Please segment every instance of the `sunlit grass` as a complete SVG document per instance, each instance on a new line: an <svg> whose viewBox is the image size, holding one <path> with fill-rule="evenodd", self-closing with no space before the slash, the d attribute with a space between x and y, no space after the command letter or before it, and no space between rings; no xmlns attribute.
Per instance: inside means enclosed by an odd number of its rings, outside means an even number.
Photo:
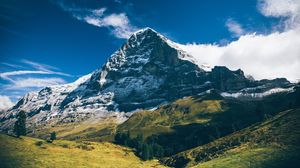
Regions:
<svg viewBox="0 0 300 168"><path fill-rule="evenodd" d="M138 157L134 155L133 150L106 142L101 143L84 141L78 142L62 140L59 140L49 143L44 140L26 137L16 138L0 134L0 157L1 163L0 167L11 168L17 168L53 167L57 168L64 167L62 168L75 167L101 167L105 168L107 167L111 168L128 167L132 168L155 167L164 167L156 161L141 161Z"/></svg>
<svg viewBox="0 0 300 168"><path fill-rule="evenodd" d="M86 121L86 122L73 123L63 124L52 126L43 126L39 127L35 130L34 134L31 134L31 136L38 137L45 139L49 136L51 132L55 131L58 139L75 140L79 140L79 139L83 140L98 141L103 140L108 141L112 141L113 135L115 131L117 125L116 121L112 119L107 119L109 120L102 120L98 122L90 122Z"/></svg>
<svg viewBox="0 0 300 168"><path fill-rule="evenodd" d="M222 105L221 106L222 100L203 100L192 97L185 97L174 102L169 105L164 105L153 111L141 111L132 115L126 122L117 127L119 131L125 131L130 128L131 135L135 135L141 133L146 137L154 134L169 133L174 131L172 128L173 126L193 124L205 124L211 120L210 116L206 114L218 113L223 112Z"/></svg>
<svg viewBox="0 0 300 168"><path fill-rule="evenodd" d="M255 167L260 168L277 167L284 166L283 163L280 163L281 160L288 160L290 156L288 153L289 153L286 149L278 148L278 146L271 146L261 147L257 146L259 147L249 148L251 147L245 148L238 148L234 150L236 151L231 151L224 154L220 157L214 159L203 163L201 163L194 167L192 168L233 168L231 167L238 168L248 168Z"/></svg>

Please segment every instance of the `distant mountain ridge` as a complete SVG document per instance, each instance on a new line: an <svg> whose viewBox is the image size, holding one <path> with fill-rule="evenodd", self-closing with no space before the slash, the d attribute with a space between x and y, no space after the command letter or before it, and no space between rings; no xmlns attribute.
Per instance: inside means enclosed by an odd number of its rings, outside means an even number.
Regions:
<svg viewBox="0 0 300 168"><path fill-rule="evenodd" d="M288 92L293 91L293 84L283 78L271 80L264 80L256 81L246 78L242 70L232 71L225 67L221 66L216 66L210 71L206 71L201 67L205 66L195 64L194 58L182 50L173 42L150 28L145 28L134 33L125 44L111 56L102 68L80 78L73 83L62 85L47 87L37 92L31 92L25 95L15 106L4 113L0 113L0 126L2 130L10 129L15 116L18 111L23 110L27 112L29 123L34 123L38 125L50 123L51 124L75 122L83 121L92 118L96 120L100 120L109 117L116 117L121 122L126 120L130 114L129 112L140 109L147 109L187 96L196 95L211 89L215 89L227 96L241 96L246 95L251 98L260 98L252 95L262 94L273 89L270 94L278 92Z"/></svg>

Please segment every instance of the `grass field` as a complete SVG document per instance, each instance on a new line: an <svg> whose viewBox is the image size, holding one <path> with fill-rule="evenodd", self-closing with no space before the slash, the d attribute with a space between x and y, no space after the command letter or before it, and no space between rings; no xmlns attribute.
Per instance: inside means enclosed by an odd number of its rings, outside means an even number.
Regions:
<svg viewBox="0 0 300 168"><path fill-rule="evenodd" d="M78 140L99 141L112 141L113 139L117 124L116 120L109 118L108 119L99 121L100 122L90 122L88 121L76 123L71 123L63 124L52 126L42 126L38 127L33 131L35 132L29 135L38 138L47 139L49 136L51 132L55 131L58 139L71 140Z"/></svg>
<svg viewBox="0 0 300 168"><path fill-rule="evenodd" d="M296 152L295 151L277 146L247 146L243 147L239 147L229 151L223 154L219 157L206 162L201 163L192 168L250 168L269 168L292 167L292 166L296 167L298 165L287 165L287 163L292 164L297 158L292 154Z"/></svg>
<svg viewBox="0 0 300 168"><path fill-rule="evenodd" d="M177 154L171 157L163 159L163 162L170 166L181 167L189 167L194 166L198 168L207 168L214 167L218 168L229 167L264 167L294 167L299 165L300 161L300 109L295 110L290 110L282 112L275 116L261 123L256 124L209 143Z"/></svg>
<svg viewBox="0 0 300 168"><path fill-rule="evenodd" d="M142 161L135 155L131 149L126 148L106 142L101 143L84 141L78 142L73 141L59 140L49 143L43 140L34 138L26 137L17 138L1 134L0 135L0 168L39 168L43 167L67 168L71 167L74 168L91 168L95 167L100 168L129 168L141 168L148 167L155 168L164 167L157 160L147 161Z"/></svg>

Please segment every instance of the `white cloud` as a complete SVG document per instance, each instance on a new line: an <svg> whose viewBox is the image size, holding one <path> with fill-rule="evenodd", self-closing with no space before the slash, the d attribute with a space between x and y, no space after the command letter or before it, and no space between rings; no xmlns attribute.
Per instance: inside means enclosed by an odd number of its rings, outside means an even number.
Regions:
<svg viewBox="0 0 300 168"><path fill-rule="evenodd" d="M22 60L22 62L28 65L33 66L31 67L37 69L35 70L20 70L5 72L0 72L0 78L7 80L13 83L15 83L15 82L12 77L15 76L25 75L32 74L43 74L56 75L67 76L71 76L71 75L66 73L55 71L49 70L52 69L59 69L50 65L42 64L35 62L27 60ZM4 63L5 64L9 66L11 66L15 64L10 64ZM15 68L22 67L24 66L14 65L17 67Z"/></svg>
<svg viewBox="0 0 300 168"><path fill-rule="evenodd" d="M241 36L238 40L232 42L225 46L211 45L200 45L194 44L180 45L181 48L195 57L199 63L206 63L210 65L221 65L226 66L231 69L236 69L240 68L245 71L245 73L252 75L255 79L261 79L265 78L269 79L279 77L285 77L293 81L300 79L299 67L300 67L300 44L300 29L296 30L292 30L281 33L273 33L269 35L259 35L253 34Z"/></svg>
<svg viewBox="0 0 300 168"><path fill-rule="evenodd" d="M58 75L71 77L72 75L65 73L57 71L52 71L55 70L59 70L59 68L52 66L48 65L35 62L28 60L23 59L22 62L33 67L34 68L40 71L42 71L46 74L54 74Z"/></svg>
<svg viewBox="0 0 300 168"><path fill-rule="evenodd" d="M118 13L112 13L107 15L103 14L106 12L106 8L92 9L77 8L73 8L69 7L64 4L59 4L62 8L62 9L71 13L73 17L77 19L85 22L94 26L112 28L112 33L115 37L120 38L129 38L131 34L137 30L138 29L131 25L129 20L126 14L125 13L121 13L117 14Z"/></svg>
<svg viewBox="0 0 300 168"><path fill-rule="evenodd" d="M103 18L103 25L108 25L116 27L124 27L128 26L129 22L127 16L123 13L119 14L112 14Z"/></svg>
<svg viewBox="0 0 300 168"><path fill-rule="evenodd" d="M53 71L58 69L58 68L48 65L35 62L28 60L22 60L22 65L19 65L7 63L2 64L7 66L11 68L19 69L23 70L16 70L5 72L0 72L0 79L2 79L0 87L0 95L8 95L14 100L18 99L22 95L26 92L35 90L43 87L67 83L64 79L57 77L52 77L53 75L58 76L66 76L70 77L71 75L58 71Z"/></svg>
<svg viewBox="0 0 300 168"><path fill-rule="evenodd" d="M95 26L99 27L103 26L101 24L101 20L97 19L87 16L87 17L84 18L84 19L87 23Z"/></svg>
<svg viewBox="0 0 300 168"><path fill-rule="evenodd" d="M48 71L39 71L23 70L19 70L17 71L13 71L0 73L0 77L4 79L9 79L10 76L24 75L31 74L43 74L56 75L67 76L71 76L71 75L64 73L60 72Z"/></svg>
<svg viewBox="0 0 300 168"><path fill-rule="evenodd" d="M300 0L259 0L258 7L261 12L264 16L271 17L284 18L285 23L284 27L287 29L298 27L299 27L300 23Z"/></svg>
<svg viewBox="0 0 300 168"><path fill-rule="evenodd" d="M12 68L20 69L24 68L24 66L13 64L5 62L1 62L1 64Z"/></svg>
<svg viewBox="0 0 300 168"><path fill-rule="evenodd" d="M31 66L36 69L44 71L50 71L51 69L54 70L58 70L58 68L53 66L48 65L40 63L39 63L32 61L24 59L22 59L21 62Z"/></svg>
<svg viewBox="0 0 300 168"><path fill-rule="evenodd" d="M13 71L0 73L0 76L1 78L9 80L10 78L10 76L22 75L31 74L52 74L52 73L44 71L40 71L24 70L19 70L17 71Z"/></svg>
<svg viewBox="0 0 300 168"><path fill-rule="evenodd" d="M15 83L17 82L13 79L13 76L23 75L34 74L51 74L51 73L43 71L39 71L23 70L19 70L17 71L13 71L0 73L0 78L1 78L10 82L14 84Z"/></svg>
<svg viewBox="0 0 300 168"><path fill-rule="evenodd" d="M2 110L6 110L13 106L14 104L10 99L8 96L0 95L0 112Z"/></svg>
<svg viewBox="0 0 300 168"><path fill-rule="evenodd" d="M226 24L225 24L228 29L232 34L233 32L233 36L235 37L238 37L244 34L245 32L245 31L239 23L232 19L228 19L226 22Z"/></svg>
<svg viewBox="0 0 300 168"><path fill-rule="evenodd" d="M92 9L93 14L95 14L97 16L102 16L106 10L106 8L101 8L93 10Z"/></svg>
<svg viewBox="0 0 300 168"><path fill-rule="evenodd" d="M56 85L61 84L63 84L67 82L60 78L21 78L19 79L15 79L14 81L14 85L8 85L4 88L7 90L13 90L27 88L39 88Z"/></svg>
<svg viewBox="0 0 300 168"><path fill-rule="evenodd" d="M239 39L230 43L225 46L221 46L214 44L189 44L183 45L179 44L180 47L195 57L199 64L204 63L208 64L212 66L219 65L223 65L228 67L231 69L236 69L240 68L246 72L244 73L252 75L255 79L264 79L262 78L270 79L278 77L285 77L289 80L296 81L300 79L300 29L299 18L300 12L299 10L300 0L260 0L258 6L263 15L269 17L281 17L285 22L280 22L285 28L283 32L273 32L267 35L251 34L246 34L239 37Z"/></svg>
<svg viewBox="0 0 300 168"><path fill-rule="evenodd" d="M118 14L112 14L105 16L98 16L100 15L94 16L96 15L81 17L75 17L78 18L80 20L84 20L85 22L98 27L111 27L113 28L112 32L115 37L120 38L129 38L132 33L138 30L131 25L130 26L129 20L125 13L122 13Z"/></svg>

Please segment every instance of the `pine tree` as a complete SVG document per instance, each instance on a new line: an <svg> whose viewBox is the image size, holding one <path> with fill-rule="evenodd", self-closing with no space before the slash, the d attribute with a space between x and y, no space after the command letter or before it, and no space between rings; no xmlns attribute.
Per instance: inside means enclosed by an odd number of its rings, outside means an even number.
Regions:
<svg viewBox="0 0 300 168"><path fill-rule="evenodd" d="M15 122L13 131L17 137L20 137L22 135L26 135L26 115L24 111L20 111L17 115L17 121Z"/></svg>
<svg viewBox="0 0 300 168"><path fill-rule="evenodd" d="M115 139L115 143L120 144L121 144L122 140L122 134L118 132L115 136L114 139Z"/></svg>
<svg viewBox="0 0 300 168"><path fill-rule="evenodd" d="M136 138L137 141L139 142L143 142L143 138L144 140L143 135L144 134L139 133Z"/></svg>
<svg viewBox="0 0 300 168"><path fill-rule="evenodd" d="M153 154L154 156L159 158L164 156L164 150L161 146L157 144L153 144L152 146L153 150Z"/></svg>
<svg viewBox="0 0 300 168"><path fill-rule="evenodd" d="M148 145L149 155L149 156L148 160L152 160L154 156L153 147L153 145Z"/></svg>
<svg viewBox="0 0 300 168"><path fill-rule="evenodd" d="M260 103L259 102L256 106L255 112L259 120L260 118L260 120L264 119L264 114L262 110L262 104Z"/></svg>
<svg viewBox="0 0 300 168"><path fill-rule="evenodd" d="M145 143L144 143L142 148L141 157L143 160L149 160L150 156L149 145Z"/></svg>
<svg viewBox="0 0 300 168"><path fill-rule="evenodd" d="M141 151L141 145L139 149L139 144L142 144L143 140L143 136L140 134L138 134L135 138L131 139L131 147L136 148L137 151Z"/></svg>
<svg viewBox="0 0 300 168"><path fill-rule="evenodd" d="M130 147L134 147L132 139L130 138L131 136L129 131L127 131L127 133L125 135L125 140L124 145Z"/></svg>
<svg viewBox="0 0 300 168"><path fill-rule="evenodd" d="M52 132L50 135L50 139L53 143L54 140L56 140L56 132Z"/></svg>

